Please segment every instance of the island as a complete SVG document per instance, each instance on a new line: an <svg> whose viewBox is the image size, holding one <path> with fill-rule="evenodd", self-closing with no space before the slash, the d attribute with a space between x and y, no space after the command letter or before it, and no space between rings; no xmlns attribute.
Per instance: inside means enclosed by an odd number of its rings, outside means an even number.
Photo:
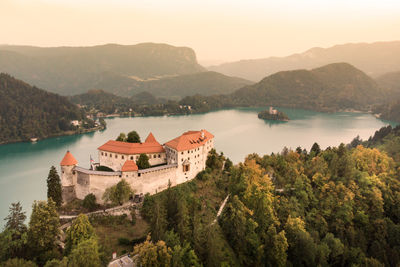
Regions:
<svg viewBox="0 0 400 267"><path fill-rule="evenodd" d="M258 113L258 118L266 120L287 121L289 121L289 117L284 113L277 110L272 107L271 107L267 110L265 110Z"/></svg>

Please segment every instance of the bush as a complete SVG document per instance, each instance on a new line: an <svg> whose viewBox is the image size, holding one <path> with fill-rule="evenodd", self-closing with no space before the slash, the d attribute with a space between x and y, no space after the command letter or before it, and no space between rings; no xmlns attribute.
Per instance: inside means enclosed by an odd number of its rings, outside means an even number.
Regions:
<svg viewBox="0 0 400 267"><path fill-rule="evenodd" d="M118 243L119 245L128 246L132 246L132 242L130 240L126 238L118 238Z"/></svg>
<svg viewBox="0 0 400 267"><path fill-rule="evenodd" d="M96 166L96 171L103 171L110 172L114 172L114 170L106 166Z"/></svg>
<svg viewBox="0 0 400 267"><path fill-rule="evenodd" d="M96 202L96 196L92 193L87 195L86 195L82 203L82 206L90 211L91 211L95 210L98 206L98 204Z"/></svg>

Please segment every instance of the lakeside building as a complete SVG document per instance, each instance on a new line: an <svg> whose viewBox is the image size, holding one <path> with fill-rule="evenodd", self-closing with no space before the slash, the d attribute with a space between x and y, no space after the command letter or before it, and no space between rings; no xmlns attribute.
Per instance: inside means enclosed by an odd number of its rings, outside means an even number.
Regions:
<svg viewBox="0 0 400 267"><path fill-rule="evenodd" d="M207 157L209 152L214 146L214 136L206 130L190 131L184 133L180 136L161 145L151 132L143 143L130 143L111 140L107 142L98 148L98 154L99 162L91 164L94 166L104 166L114 170L109 172L83 168L78 166L78 162L68 150L61 162L61 178L63 202L66 203L74 199L84 199L85 196L92 193L96 196L97 202L102 203L102 197L106 189L118 183L121 179L125 179L130 185L135 192L135 195L154 194L167 188L169 183L173 186L191 180L201 171L205 169ZM139 157L143 153L149 157L150 168L144 169L139 169L136 163Z"/></svg>

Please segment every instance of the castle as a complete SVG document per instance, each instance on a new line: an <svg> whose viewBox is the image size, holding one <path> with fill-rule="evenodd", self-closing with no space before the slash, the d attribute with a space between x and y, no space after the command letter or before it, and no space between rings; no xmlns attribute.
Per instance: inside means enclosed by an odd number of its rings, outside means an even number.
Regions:
<svg viewBox="0 0 400 267"><path fill-rule="evenodd" d="M161 145L150 132L144 143L130 143L111 140L98 148L98 154L99 162L91 164L93 166L106 166L114 171L98 171L94 168L88 169L79 167L77 161L68 150L61 162L61 178L63 202L66 203L74 199L84 199L86 195L93 193L96 197L97 202L102 203L102 197L106 189L118 183L121 179L125 179L130 185L137 196L149 193L154 194L167 188L169 183L174 186L192 179L201 171L205 169L208 152L214 147L214 136L206 130L190 131L184 133L180 136ZM136 162L141 154L147 154L151 167L146 169L139 169Z"/></svg>

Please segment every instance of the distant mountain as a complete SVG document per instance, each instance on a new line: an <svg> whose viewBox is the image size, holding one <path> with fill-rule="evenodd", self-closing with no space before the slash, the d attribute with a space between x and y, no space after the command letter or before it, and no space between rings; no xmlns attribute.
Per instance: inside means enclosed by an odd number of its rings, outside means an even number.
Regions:
<svg viewBox="0 0 400 267"><path fill-rule="evenodd" d="M379 88L375 81L364 73L351 65L346 63L334 63L310 71L306 70L299 70L279 72L265 78L255 85L245 87L237 91L233 94L234 102L238 102L245 105L255 105L264 106L269 105L291 107L297 107L318 110L335 111L345 109L360 109L364 110L369 106L383 100L385 94Z"/></svg>
<svg viewBox="0 0 400 267"><path fill-rule="evenodd" d="M186 47L176 47L165 44L144 43L135 45L120 45L112 44L89 47L57 47L47 48L23 46L0 46L0 72L6 72L16 76L30 83L50 91L65 95L71 95L85 92L90 89L102 89L113 92L113 83L116 82L118 87L123 83L129 85L141 80L201 72L206 70L197 63L195 52L191 49ZM107 85L107 88L97 88L99 84Z"/></svg>
<svg viewBox="0 0 400 267"><path fill-rule="evenodd" d="M33 87L23 81L18 80L7 74L0 73L0 144L10 142L25 141L31 138L43 138L64 133L68 131L75 130L75 127L71 125L71 120L79 120L83 119L83 112L75 105L70 102L64 97Z"/></svg>
<svg viewBox="0 0 400 267"><path fill-rule="evenodd" d="M179 99L185 96L189 96L197 94L201 94L206 96L216 94L229 94L242 87L254 83L241 78L231 77L215 72L210 71L208 72L203 72L192 74L182 75L174 77L170 77L156 80L152 80L135 83L136 88L131 88L131 93L136 93L141 91L150 93L156 96L172 99Z"/></svg>
<svg viewBox="0 0 400 267"><path fill-rule="evenodd" d="M196 110L200 110L205 111L217 108L226 107L249 106L274 106L300 108L319 111L336 111L348 109L367 110L374 104L383 103L385 96L384 91L380 89L374 80L361 71L349 64L345 63L335 63L311 70L298 70L278 72L265 78L258 83L248 86L242 88L229 95L224 95L208 97L201 96L187 97L181 100L181 104L190 105Z"/></svg>
<svg viewBox="0 0 400 267"><path fill-rule="evenodd" d="M254 81L258 81L264 77L279 71L283 71L299 69L309 69L328 64L338 62L348 62L371 76L376 77L385 73L400 70L400 41L394 41L392 42L360 43L338 45L328 48L313 48L305 52L299 54L295 54L285 57L273 57L262 59L241 60L241 61L222 64L217 66L208 67L209 70L220 72L226 75L239 77Z"/></svg>
<svg viewBox="0 0 400 267"><path fill-rule="evenodd" d="M390 94L390 95L393 100L393 97L400 98L400 70L396 72L387 73L385 74L380 76L375 79L381 88L387 89Z"/></svg>

